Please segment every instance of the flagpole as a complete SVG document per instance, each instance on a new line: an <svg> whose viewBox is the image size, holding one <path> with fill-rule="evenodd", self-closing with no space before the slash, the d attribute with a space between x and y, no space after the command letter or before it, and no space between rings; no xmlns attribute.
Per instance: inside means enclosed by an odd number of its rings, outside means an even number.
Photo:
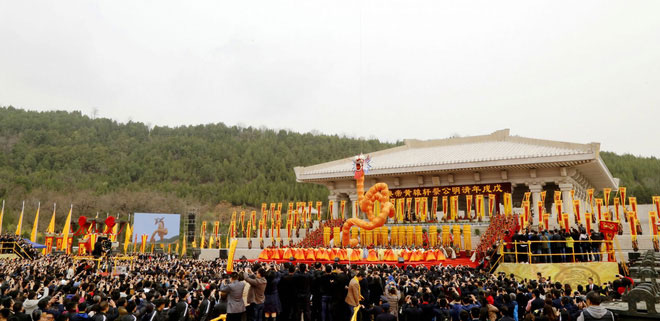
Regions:
<svg viewBox="0 0 660 321"><path fill-rule="evenodd" d="M23 200L22 204L22 208L21 213L19 217L19 221L17 225L17 233L16 233L19 237L19 238L21 237L22 227L22 223L24 211L25 201Z"/></svg>
<svg viewBox="0 0 660 321"><path fill-rule="evenodd" d="M0 234L2 234L2 222L4 214L5 201L3 198L2 205L2 209L0 211Z"/></svg>

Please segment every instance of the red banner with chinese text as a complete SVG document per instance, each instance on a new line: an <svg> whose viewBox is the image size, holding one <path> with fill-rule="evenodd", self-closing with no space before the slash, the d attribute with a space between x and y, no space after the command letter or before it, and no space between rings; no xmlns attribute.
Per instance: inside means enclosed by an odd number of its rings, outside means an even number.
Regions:
<svg viewBox="0 0 660 321"><path fill-rule="evenodd" d="M611 188L604 188L603 193L604 204L606 207L608 211L609 209L609 201L611 192Z"/></svg>
<svg viewBox="0 0 660 321"><path fill-rule="evenodd" d="M615 197L613 200L615 212L617 222L618 221L620 221L619 201L619 197Z"/></svg>
<svg viewBox="0 0 660 321"><path fill-rule="evenodd" d="M391 198L427 197L432 196L449 196L470 195L506 193L511 193L511 183L498 183L496 184L479 184L469 185L447 186L426 187L412 188L407 188L391 189Z"/></svg>
<svg viewBox="0 0 660 321"><path fill-rule="evenodd" d="M436 221L437 218L436 217L438 202L438 197L436 196L435 195L432 199L432 204L430 210L431 221Z"/></svg>
<svg viewBox="0 0 660 321"><path fill-rule="evenodd" d="M576 223L576 224L580 224L581 222L580 202L580 201L581 200L573 200L573 209L575 217Z"/></svg>
<svg viewBox="0 0 660 321"><path fill-rule="evenodd" d="M469 194L467 195L466 196L466 209L465 218L471 220L472 220L471 211L472 209L473 195Z"/></svg>

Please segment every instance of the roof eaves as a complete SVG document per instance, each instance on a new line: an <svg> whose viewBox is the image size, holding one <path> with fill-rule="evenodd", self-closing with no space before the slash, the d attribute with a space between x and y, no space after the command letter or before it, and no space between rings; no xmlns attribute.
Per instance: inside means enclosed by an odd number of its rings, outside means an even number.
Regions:
<svg viewBox="0 0 660 321"><path fill-rule="evenodd" d="M584 153L574 155L563 155L547 157L523 158L494 160L486 161L456 163L425 165L411 165L396 167L374 169L370 171L370 175L389 175L405 173L424 172L456 171L471 169L501 167L502 168L522 166L530 167L536 164L543 166L553 163L580 162L584 162L594 160L592 153ZM301 178L297 176L299 181L306 181L331 178L340 178L354 176L352 171L341 170L343 171L321 172L317 173L303 174ZM573 156L568 159L567 156Z"/></svg>

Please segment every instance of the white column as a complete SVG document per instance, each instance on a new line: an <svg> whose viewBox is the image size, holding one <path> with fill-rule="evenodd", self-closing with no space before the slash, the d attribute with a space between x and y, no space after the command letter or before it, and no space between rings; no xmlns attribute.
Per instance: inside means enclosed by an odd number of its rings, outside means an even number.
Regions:
<svg viewBox="0 0 660 321"><path fill-rule="evenodd" d="M562 194L562 208L565 213L568 213L569 219L569 223L571 227L575 225L575 219L573 213L573 205L571 197L570 192L573 188L573 185L569 183L560 183L559 187Z"/></svg>
<svg viewBox="0 0 660 321"><path fill-rule="evenodd" d="M532 200L530 206L532 209L533 214L534 212L534 216L531 223L529 224L533 226L536 225L542 220L541 213L539 213L538 206L538 202L542 200L541 199L540 194L542 190L542 185L538 184L532 184L528 186L532 195Z"/></svg>
<svg viewBox="0 0 660 321"><path fill-rule="evenodd" d="M356 210L356 203L358 202L358 198L357 194L350 194L349 196L350 202L349 202L351 207L350 210L351 216L349 216L353 218L357 218L359 217L359 213Z"/></svg>

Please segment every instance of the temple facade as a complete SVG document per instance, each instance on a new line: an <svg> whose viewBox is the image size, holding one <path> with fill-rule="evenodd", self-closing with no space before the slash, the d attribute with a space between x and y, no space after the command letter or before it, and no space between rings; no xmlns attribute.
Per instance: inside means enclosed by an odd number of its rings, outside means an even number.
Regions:
<svg viewBox="0 0 660 321"><path fill-rule="evenodd" d="M509 192L513 193L513 207L518 208L525 193L530 192L534 216L538 217L537 202L541 201L541 192L546 191L545 205L548 212L556 210L551 207L555 191L560 191L565 213L569 213L570 221L574 223L572 199L587 200L587 189L594 188L597 192L607 188L618 188L618 179L614 178L599 155L600 143L580 144L512 136L507 128L487 135L430 140L406 140L404 145L370 153L371 167L365 179L365 190L377 182L387 182L394 198L434 197L495 194L497 199L496 211L501 211L501 193ZM355 216L357 196L353 168L353 157L310 166L294 168L297 181L325 185L329 191L329 199L333 201L333 216L338 216L341 200L345 201L347 214ZM441 204L435 210L438 216L443 216ZM429 208L432 214L435 209Z"/></svg>

